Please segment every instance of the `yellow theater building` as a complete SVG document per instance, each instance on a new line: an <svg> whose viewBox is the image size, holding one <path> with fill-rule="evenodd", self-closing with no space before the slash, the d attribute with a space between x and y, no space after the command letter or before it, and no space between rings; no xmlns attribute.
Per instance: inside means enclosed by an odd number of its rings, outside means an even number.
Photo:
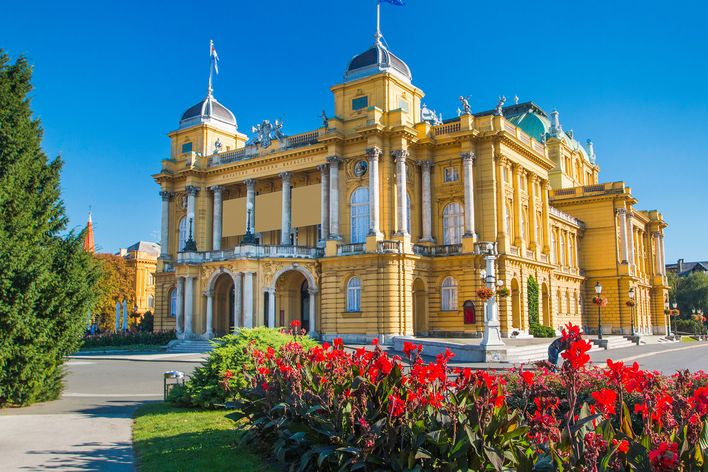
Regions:
<svg viewBox="0 0 708 472"><path fill-rule="evenodd" d="M154 177L162 198L162 238L155 283L155 326L175 327L179 338L192 339L224 335L239 326L284 326L297 319L309 332L327 339L337 336L349 341L387 340L396 335L479 337L484 329L482 302L477 296L487 243L493 243L497 273L510 295L498 298L502 336L525 336L529 330L529 279L538 282L540 323L558 329L569 321L597 333L597 307L591 302L599 282L609 303L601 310L604 333L629 334L632 320L638 333L666 333L664 302L667 295L663 243L665 223L660 212L640 210L629 186L620 181L602 183L592 142L582 144L562 126L558 112L548 113L531 101L506 106L502 100L490 111L473 112L466 97L449 96L460 103L459 116L444 121L423 104L424 91L414 84L410 67L383 45L378 34L373 45L349 61L342 82L331 87L334 113L305 133L286 135L282 121L262 121L250 137L239 130L234 113L216 99L210 85L207 97L185 111L176 130L170 132L171 154ZM626 306L632 289L637 305Z"/></svg>

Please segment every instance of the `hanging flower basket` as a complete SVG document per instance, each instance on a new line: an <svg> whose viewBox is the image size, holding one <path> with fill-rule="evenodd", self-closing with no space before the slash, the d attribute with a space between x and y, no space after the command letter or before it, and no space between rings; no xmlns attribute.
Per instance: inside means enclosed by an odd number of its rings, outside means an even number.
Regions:
<svg viewBox="0 0 708 472"><path fill-rule="evenodd" d="M636 302L632 299L630 299L626 301L626 306L630 307L634 307L636 304Z"/></svg>
<svg viewBox="0 0 708 472"><path fill-rule="evenodd" d="M497 296L502 297L507 297L511 294L510 293L509 289L505 287L502 287L497 290Z"/></svg>
<svg viewBox="0 0 708 472"><path fill-rule="evenodd" d="M594 296L592 300L593 304L595 304L601 307L606 307L608 303L608 299L606 297L598 296Z"/></svg>
<svg viewBox="0 0 708 472"><path fill-rule="evenodd" d="M477 289L476 293L478 297L484 301L488 300L494 296L494 293L492 289L486 287L482 287L482 288Z"/></svg>
<svg viewBox="0 0 708 472"><path fill-rule="evenodd" d="M677 309L674 309L670 310L670 315L673 317L679 316L680 315L680 311Z"/></svg>

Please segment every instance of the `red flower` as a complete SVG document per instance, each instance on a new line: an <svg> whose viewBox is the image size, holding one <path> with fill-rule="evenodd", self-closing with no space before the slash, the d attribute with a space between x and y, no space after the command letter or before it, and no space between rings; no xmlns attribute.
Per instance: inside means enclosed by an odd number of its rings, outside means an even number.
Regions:
<svg viewBox="0 0 708 472"><path fill-rule="evenodd" d="M604 416L614 415L616 412L615 408L617 395L615 391L611 389L603 389L599 391L590 393L593 399L594 399L598 409L601 411Z"/></svg>
<svg viewBox="0 0 708 472"><path fill-rule="evenodd" d="M571 342L576 341L581 339L581 333L579 327L571 323L567 323L562 331L562 339Z"/></svg>
<svg viewBox="0 0 708 472"><path fill-rule="evenodd" d="M647 405L644 403L640 403L642 404L635 404L634 407L634 412L635 414L640 413L642 414L643 418L646 418L648 416L649 412Z"/></svg>
<svg viewBox="0 0 708 472"><path fill-rule="evenodd" d="M399 417L404 413L405 409L405 404L403 400L399 396L395 394L390 394L388 400L389 398L389 413L394 417Z"/></svg>
<svg viewBox="0 0 708 472"><path fill-rule="evenodd" d="M581 339L571 343L569 348L561 354L563 358L567 360L576 371L582 368L589 362L590 358L587 352L591 349L592 345L590 342Z"/></svg>
<svg viewBox="0 0 708 472"><path fill-rule="evenodd" d="M618 441L617 439L613 439L612 441L612 445L617 447L617 450L622 453L625 454L628 452L629 448L629 443L628 441L623 439L624 440Z"/></svg>
<svg viewBox="0 0 708 472"><path fill-rule="evenodd" d="M673 470L679 458L678 453L678 444L671 442L661 442L657 448L649 452L649 459L653 470L660 471L668 471Z"/></svg>
<svg viewBox="0 0 708 472"><path fill-rule="evenodd" d="M290 324L291 327L296 330L300 330L299 329L301 326L301 322L298 320L293 320Z"/></svg>
<svg viewBox="0 0 708 472"><path fill-rule="evenodd" d="M524 384L528 386L532 386L534 382L534 375L532 372L528 371L522 371L521 374L520 374L523 380Z"/></svg>
<svg viewBox="0 0 708 472"><path fill-rule="evenodd" d="M379 342L379 339L377 338L373 338L371 342L372 345L374 346L378 346Z"/></svg>
<svg viewBox="0 0 708 472"><path fill-rule="evenodd" d="M412 343L408 342L404 342L404 352L406 356L410 358L411 357L413 352L416 351L419 353L422 351L422 345L416 345Z"/></svg>
<svg viewBox="0 0 708 472"><path fill-rule="evenodd" d="M231 370L227 370L224 374L224 378L227 380L231 379L233 376L233 372Z"/></svg>
<svg viewBox="0 0 708 472"><path fill-rule="evenodd" d="M344 344L342 338L334 338L332 342L335 349L343 349Z"/></svg>
<svg viewBox="0 0 708 472"><path fill-rule="evenodd" d="M701 416L708 414L708 386L704 386L697 389L694 393L690 400L691 403Z"/></svg>

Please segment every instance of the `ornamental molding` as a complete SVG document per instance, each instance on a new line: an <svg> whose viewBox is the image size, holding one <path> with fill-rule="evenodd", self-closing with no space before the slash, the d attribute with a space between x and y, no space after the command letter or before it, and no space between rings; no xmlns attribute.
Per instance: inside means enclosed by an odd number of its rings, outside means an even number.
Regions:
<svg viewBox="0 0 708 472"><path fill-rule="evenodd" d="M409 151L404 149L398 149L400 150L395 150L391 152L391 154L396 162L402 161L404 164L410 155Z"/></svg>
<svg viewBox="0 0 708 472"><path fill-rule="evenodd" d="M367 148L366 147L365 153L367 157L370 161L373 160L377 160L383 155L383 151L378 147L376 146L372 146Z"/></svg>

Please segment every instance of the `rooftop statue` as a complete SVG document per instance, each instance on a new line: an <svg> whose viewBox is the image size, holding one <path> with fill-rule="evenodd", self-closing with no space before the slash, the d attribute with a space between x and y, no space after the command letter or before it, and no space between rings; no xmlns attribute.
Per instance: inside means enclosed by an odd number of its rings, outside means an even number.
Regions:
<svg viewBox="0 0 708 472"><path fill-rule="evenodd" d="M321 115L322 122L322 126L326 129L328 128L328 118L326 113L324 109L323 108Z"/></svg>
<svg viewBox="0 0 708 472"><path fill-rule="evenodd" d="M277 140L281 142L286 138L286 135L282 132L283 122L276 119L273 125L269 120L263 120L261 124L256 125L251 128L251 131L255 134L251 139L251 144L258 146L262 148L267 148L271 145L273 140Z"/></svg>
<svg viewBox="0 0 708 472"><path fill-rule="evenodd" d="M459 100L462 106L462 109L458 108L458 116L463 115L471 115L472 111L471 107L468 102L469 96L467 97L461 96L460 95Z"/></svg>
<svg viewBox="0 0 708 472"><path fill-rule="evenodd" d="M495 114L497 116L503 116L503 108L505 101L506 103L506 98L505 96L501 96L496 107Z"/></svg>
<svg viewBox="0 0 708 472"><path fill-rule="evenodd" d="M213 154L219 154L221 151L223 146L218 137L216 141L214 144L214 149Z"/></svg>

